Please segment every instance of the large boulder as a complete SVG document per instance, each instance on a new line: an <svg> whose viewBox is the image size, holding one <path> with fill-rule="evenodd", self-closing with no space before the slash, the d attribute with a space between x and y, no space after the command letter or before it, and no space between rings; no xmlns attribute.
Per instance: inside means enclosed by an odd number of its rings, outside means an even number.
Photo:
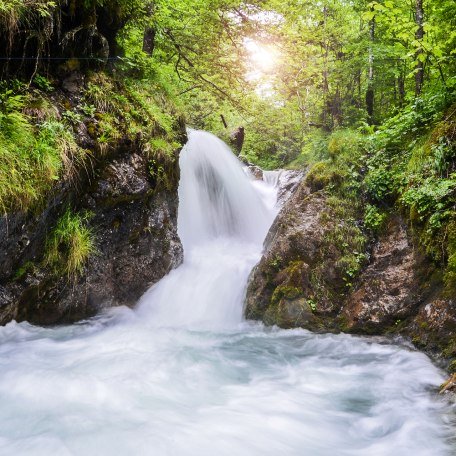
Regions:
<svg viewBox="0 0 456 456"><path fill-rule="evenodd" d="M345 268L342 260L346 250L351 248L349 238L347 245L337 245L332 242L332 236L335 231L346 229L348 234L352 227L345 221L338 217L326 194L321 191L313 193L303 180L288 200L287 200L272 226L265 241L265 252L259 263L252 272L249 279L245 304L245 314L247 318L261 320L267 324L276 324L282 327L303 327L311 329L321 329L330 326L339 309L346 291Z"/></svg>
<svg viewBox="0 0 456 456"><path fill-rule="evenodd" d="M351 332L364 332L381 333L383 329L399 323L408 317L417 313L418 306L422 303L429 293L430 287L427 275L432 273L426 257L415 247L406 227L397 215L390 220L372 251L370 263L360 276L358 280L358 285L349 295L341 313L345 320L345 329Z"/></svg>

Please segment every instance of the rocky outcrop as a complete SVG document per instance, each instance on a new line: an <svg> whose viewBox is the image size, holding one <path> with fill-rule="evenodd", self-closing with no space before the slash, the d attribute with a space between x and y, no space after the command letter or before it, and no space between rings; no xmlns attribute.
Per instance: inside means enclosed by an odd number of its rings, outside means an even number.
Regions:
<svg viewBox="0 0 456 456"><path fill-rule="evenodd" d="M426 256L417 244L399 215L391 219L374 247L370 263L360 276L354 289L347 297L340 313L341 328L345 331L366 334L400 334L409 338L419 348L425 349L430 354L450 360L456 357L456 301L443 287L440 271Z"/></svg>
<svg viewBox="0 0 456 456"><path fill-rule="evenodd" d="M426 256L416 243L400 215L394 215L370 250L369 243L362 244L355 213L337 206L330 195L304 181L285 204L274 223L266 239L264 255L250 276L246 297L245 314L247 318L260 320L269 325L277 325L284 328L301 327L313 330L340 331L362 334L398 334L408 337L417 347L437 356L448 366L456 356L456 298L445 292L440 271ZM456 362L449 368L456 371Z"/></svg>
<svg viewBox="0 0 456 456"><path fill-rule="evenodd" d="M146 154L135 143L121 146L108 157L98 163L87 181L75 187L63 185L55 190L42 211L37 214L15 214L2 218L0 228L2 270L0 274L0 323L4 324L12 319L25 320L39 324L50 324L76 321L93 315L104 307L120 305L133 306L144 291L182 261L182 248L177 233L177 181L169 188L159 188L150 171L150 163ZM59 274L44 265L42 261L46 237L68 203L79 211L89 211L91 215L88 222L95 236L96 253L90 257L82 275L70 279L64 274ZM22 265L31 265L24 274L18 277L16 272ZM175 159L174 172L178 177L178 165Z"/></svg>
<svg viewBox="0 0 456 456"><path fill-rule="evenodd" d="M259 264L254 268L249 279L245 308L245 314L247 318L263 320L266 324L277 324L282 327L305 327L311 329L322 329L331 325L338 311L346 289L344 262L347 250L352 250L357 236L349 236L356 227L339 218L323 192L312 192L305 182L301 182L297 189L283 207L271 228L265 242L265 252ZM347 242L339 245L333 242L334 234L347 236Z"/></svg>

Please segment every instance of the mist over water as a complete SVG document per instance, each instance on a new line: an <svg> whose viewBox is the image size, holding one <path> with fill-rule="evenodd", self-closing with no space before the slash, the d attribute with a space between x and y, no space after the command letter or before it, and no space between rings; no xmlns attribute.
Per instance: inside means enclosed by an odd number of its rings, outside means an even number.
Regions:
<svg viewBox="0 0 456 456"><path fill-rule="evenodd" d="M0 455L248 455L332 455L394 455L433 456L454 454L454 412L434 391L445 378L425 355L402 346L388 344L385 340L341 335L318 335L302 330L282 330L242 321L242 305L248 274L260 257L263 239L275 215L275 176L270 174L266 183L250 181L228 148L211 134L193 131L181 155L179 230L185 253L184 263L148 291L134 310L118 308L82 324L54 328L42 328L14 322L0 329Z"/></svg>

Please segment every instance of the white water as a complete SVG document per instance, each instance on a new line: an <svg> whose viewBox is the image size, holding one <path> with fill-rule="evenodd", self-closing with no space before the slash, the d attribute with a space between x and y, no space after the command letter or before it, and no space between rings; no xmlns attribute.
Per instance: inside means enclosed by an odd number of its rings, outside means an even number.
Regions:
<svg viewBox="0 0 456 456"><path fill-rule="evenodd" d="M255 188L247 177L237 159L222 141L208 133L190 130L189 142L182 151L180 157L181 176L179 190L178 232L184 248L185 260L182 266L173 271L141 299L138 310L139 314L156 326L163 327L169 326L205 329L226 328L238 325L242 319L242 305L247 277L260 258L263 241L276 213L274 187L257 183Z"/></svg>
<svg viewBox="0 0 456 456"><path fill-rule="evenodd" d="M262 239L274 215L274 190L265 184L248 182L236 161L219 141L207 134L193 131L181 158L182 176L180 189L179 230L185 249L185 262L146 293L136 311L120 308L80 325L51 328L12 323L0 329L0 455L205 455L209 456L374 455L436 456L456 453L450 438L454 431L453 410L432 392L445 378L425 355L381 340L340 335L316 335L306 331L269 329L242 321L242 299L248 273L260 256Z"/></svg>

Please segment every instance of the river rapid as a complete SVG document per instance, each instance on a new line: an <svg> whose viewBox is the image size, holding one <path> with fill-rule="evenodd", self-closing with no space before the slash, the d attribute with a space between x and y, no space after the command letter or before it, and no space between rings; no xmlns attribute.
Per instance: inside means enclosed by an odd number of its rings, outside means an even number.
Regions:
<svg viewBox="0 0 456 456"><path fill-rule="evenodd" d="M46 328L13 322L0 329L0 455L140 455L275 456L392 455L435 456L456 454L454 409L435 392L445 375L426 356L403 343L345 335L316 334L303 330L281 330L242 320L243 301L248 275L260 258L265 236L277 212L275 178L263 182L251 180L227 146L209 133L189 131L189 141L181 153L178 230L184 246L184 262L143 295L136 309L118 308L76 325Z"/></svg>

